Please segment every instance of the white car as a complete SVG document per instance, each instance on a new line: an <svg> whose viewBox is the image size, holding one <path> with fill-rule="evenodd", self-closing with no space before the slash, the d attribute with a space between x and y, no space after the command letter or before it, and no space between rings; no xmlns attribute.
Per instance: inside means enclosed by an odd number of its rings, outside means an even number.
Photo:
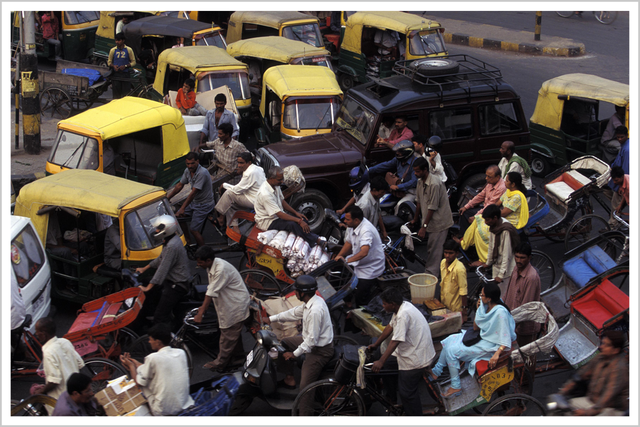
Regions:
<svg viewBox="0 0 640 427"><path fill-rule="evenodd" d="M50 265L46 256L44 247L29 218L11 215L11 262L12 268L11 273L18 284L26 309L26 314L32 315L32 323L30 329L34 333L36 321L49 315L51 304L51 272Z"/></svg>

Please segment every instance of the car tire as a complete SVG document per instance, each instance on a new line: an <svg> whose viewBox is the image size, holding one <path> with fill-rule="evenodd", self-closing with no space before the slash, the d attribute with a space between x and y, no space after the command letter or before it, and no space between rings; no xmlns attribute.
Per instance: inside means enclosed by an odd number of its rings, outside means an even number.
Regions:
<svg viewBox="0 0 640 427"><path fill-rule="evenodd" d="M441 58L424 58L426 59L416 60L410 64L410 68L414 69L426 76L436 76L448 74L454 74L458 72L459 68L459 63L453 60Z"/></svg>
<svg viewBox="0 0 640 427"><path fill-rule="evenodd" d="M532 173L536 176L540 177L544 177L550 173L551 169L550 165L547 159L540 155L534 153L531 163L531 167Z"/></svg>
<svg viewBox="0 0 640 427"><path fill-rule="evenodd" d="M340 85L341 89L345 92L350 89L354 86L354 76L344 73L340 73L338 77L339 87Z"/></svg>
<svg viewBox="0 0 640 427"><path fill-rule="evenodd" d="M333 208L332 204L328 197L321 191L314 189L307 189L304 193L297 195L290 204L293 209L304 214L308 219L310 228L312 233L320 233L325 217L324 208Z"/></svg>

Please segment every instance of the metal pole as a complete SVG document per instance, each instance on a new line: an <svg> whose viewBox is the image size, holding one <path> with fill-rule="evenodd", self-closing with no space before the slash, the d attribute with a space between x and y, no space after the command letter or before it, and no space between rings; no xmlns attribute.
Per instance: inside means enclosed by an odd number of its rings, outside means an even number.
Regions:
<svg viewBox="0 0 640 427"><path fill-rule="evenodd" d="M41 121L39 95L38 66L38 62L36 53L35 34L35 16L33 11L26 11L24 15L23 29L24 35L24 48L20 58L20 74L22 98L23 120L23 135L25 152L29 154L39 154L41 149L41 142L40 125Z"/></svg>
<svg viewBox="0 0 640 427"><path fill-rule="evenodd" d="M19 39L16 48L14 60L15 60L14 85L14 95L15 117L15 126L14 130L15 148L17 151L19 148L19 138L20 134L19 130L20 114L20 81L19 77L20 69L19 65L20 59L20 53L22 50L22 42L24 38L23 33L23 21L21 12L17 11L16 14L19 25ZM13 31L13 23L12 21L12 33Z"/></svg>
<svg viewBox="0 0 640 427"><path fill-rule="evenodd" d="M536 41L540 41L541 28L541 24L542 16L541 11L537 11L536 14L536 18L535 31L534 40Z"/></svg>

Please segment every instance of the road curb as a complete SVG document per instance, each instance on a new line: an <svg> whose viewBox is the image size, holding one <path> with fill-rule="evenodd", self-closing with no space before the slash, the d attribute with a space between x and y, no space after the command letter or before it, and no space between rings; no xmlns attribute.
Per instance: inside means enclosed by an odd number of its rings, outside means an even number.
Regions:
<svg viewBox="0 0 640 427"><path fill-rule="evenodd" d="M465 34L445 33L444 38L446 43L486 49L510 51L534 55L543 55L573 57L580 56L586 53L584 44L571 41L571 43L564 42L558 43L565 46L554 46L553 42L546 45L533 43L524 43L512 42L487 38L470 36ZM531 35L533 39L533 33Z"/></svg>

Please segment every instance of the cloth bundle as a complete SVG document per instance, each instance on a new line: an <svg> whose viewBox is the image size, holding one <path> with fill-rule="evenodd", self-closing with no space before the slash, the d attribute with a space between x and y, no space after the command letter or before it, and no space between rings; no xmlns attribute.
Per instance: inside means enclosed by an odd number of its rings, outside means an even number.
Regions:
<svg viewBox="0 0 640 427"><path fill-rule="evenodd" d="M286 267L293 278L309 273L330 260L330 255L319 246L315 245L312 249L307 241L291 232L271 230L265 232L259 233L257 237L260 242L281 251L283 257L287 259Z"/></svg>

